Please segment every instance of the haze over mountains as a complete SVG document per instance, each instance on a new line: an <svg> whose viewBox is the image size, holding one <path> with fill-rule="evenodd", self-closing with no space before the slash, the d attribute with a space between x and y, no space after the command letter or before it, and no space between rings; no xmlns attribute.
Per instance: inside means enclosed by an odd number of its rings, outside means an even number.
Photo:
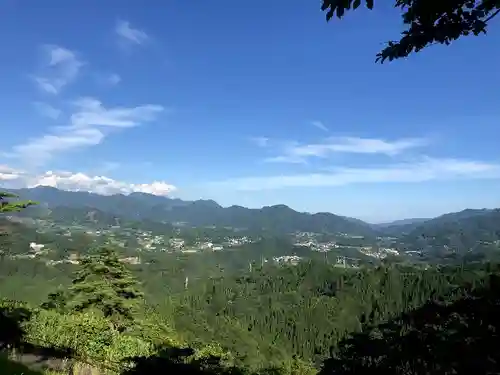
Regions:
<svg viewBox="0 0 500 375"><path fill-rule="evenodd" d="M500 236L500 209L468 209L455 213L450 213L431 219L408 219L382 224L370 224L358 219L327 213L318 213L314 214L298 212L285 205L268 206L258 209L251 209L240 206L223 207L212 200L185 201L143 193L133 193L129 195L120 194L108 196L85 192L66 191L51 187L41 187L11 190L24 199L30 199L40 202L42 206L35 209L63 207L88 209L93 208L125 219L180 223L186 223L193 226L221 226L251 229L261 229L276 232L287 233L299 231L306 232L340 232L367 236L390 235L408 235L415 238L445 231L468 232L472 237L476 231L478 236L484 236L485 231L490 234Z"/></svg>
<svg viewBox="0 0 500 375"><path fill-rule="evenodd" d="M183 222L195 226L228 226L237 228L262 229L277 232L292 232L296 231L313 232L342 232L355 233L363 235L373 235L374 231L369 224L358 220L353 220L337 215L329 213L321 213L313 214L297 212L285 205L278 205L266 207L259 209L251 209L240 206L223 207L211 200L184 201L142 193L133 193L129 195L120 194L108 196L85 192L69 192L50 187L38 187L31 189L19 189L13 191L24 199L32 199L50 207L63 206L77 208L96 208L119 217L136 220L148 220L168 222Z"/></svg>
<svg viewBox="0 0 500 375"><path fill-rule="evenodd" d="M425 222L426 221L431 220L431 218L407 218L409 219L404 219L396 220L389 222L388 222L373 224L371 225L381 228L394 226L409 225L416 224Z"/></svg>

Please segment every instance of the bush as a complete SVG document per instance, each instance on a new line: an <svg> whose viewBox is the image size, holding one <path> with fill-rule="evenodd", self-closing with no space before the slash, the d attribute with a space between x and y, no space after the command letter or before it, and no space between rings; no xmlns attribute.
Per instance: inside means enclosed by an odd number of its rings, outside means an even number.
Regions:
<svg viewBox="0 0 500 375"><path fill-rule="evenodd" d="M26 333L25 339L32 344L47 348L70 349L78 359L86 360L95 363L118 366L123 359L133 356L145 356L151 354L152 344L136 336L120 333L112 328L107 320L101 316L91 312L71 314L61 314L54 311L41 310L36 312L24 326Z"/></svg>

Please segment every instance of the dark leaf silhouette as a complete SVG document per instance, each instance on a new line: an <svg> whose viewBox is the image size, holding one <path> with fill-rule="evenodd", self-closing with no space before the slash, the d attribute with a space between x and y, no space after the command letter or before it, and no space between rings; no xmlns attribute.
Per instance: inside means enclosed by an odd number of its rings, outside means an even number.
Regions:
<svg viewBox="0 0 500 375"><path fill-rule="evenodd" d="M395 0L395 7L402 10L402 21L406 28L402 33L399 41L389 41L384 49L376 55L376 61L382 63L387 60L391 61L409 56L412 52L418 52L425 48L434 44L443 44L447 45L463 36L486 34L488 23L500 13L500 2L496 0L484 0L480 1L462 0L434 1L430 0ZM324 0L321 9L326 12L326 18L328 22L335 15L339 18L344 17L347 10L356 9L360 6L360 0ZM373 9L374 0L365 0L367 9Z"/></svg>

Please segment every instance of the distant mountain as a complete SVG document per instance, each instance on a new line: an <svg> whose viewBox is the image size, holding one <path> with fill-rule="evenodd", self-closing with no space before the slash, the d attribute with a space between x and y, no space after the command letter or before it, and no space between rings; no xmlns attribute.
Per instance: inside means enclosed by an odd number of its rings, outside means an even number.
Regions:
<svg viewBox="0 0 500 375"><path fill-rule="evenodd" d="M385 235L397 237L410 232L416 228L423 223L428 221L432 219L426 218L412 218L408 219L397 220L392 222L376 224L372 224L372 226L375 230L379 231Z"/></svg>
<svg viewBox="0 0 500 375"><path fill-rule="evenodd" d="M396 220L394 221L385 223L373 224L374 227L378 228L382 228L398 226L402 226L419 224L432 219L428 218L409 218L407 219Z"/></svg>
<svg viewBox="0 0 500 375"><path fill-rule="evenodd" d="M329 213L320 213L312 214L298 212L285 205L279 205L264 207L260 209L251 209L239 206L223 207L211 200L184 201L180 199L174 199L142 193L134 193L126 196L121 194L106 196L85 192L69 192L50 187L38 187L30 189L18 189L13 191L24 199L31 199L42 203L50 209L57 207L96 209L102 212L113 215L119 218L136 221L147 220L172 223L181 222L194 226L218 226L253 229L261 229L273 232L288 233L297 231L322 232L341 232L362 235L375 235L375 231L367 223Z"/></svg>
<svg viewBox="0 0 500 375"><path fill-rule="evenodd" d="M500 209L467 209L462 211L453 213L446 214L424 222L402 237L402 241L408 244L414 249L424 249L429 247L436 248L443 248L458 252L479 250L478 249L500 251Z"/></svg>
<svg viewBox="0 0 500 375"><path fill-rule="evenodd" d="M487 209L467 209L457 212L448 213L437 217L433 219L431 225L442 222L461 221L459 220L469 219L485 215L494 214L499 211L496 209Z"/></svg>

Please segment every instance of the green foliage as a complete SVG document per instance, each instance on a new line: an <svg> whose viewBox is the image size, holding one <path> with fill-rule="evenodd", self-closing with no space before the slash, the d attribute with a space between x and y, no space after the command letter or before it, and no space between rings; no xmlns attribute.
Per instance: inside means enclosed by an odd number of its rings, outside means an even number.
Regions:
<svg viewBox="0 0 500 375"><path fill-rule="evenodd" d="M49 267L31 260L20 261L8 260L2 264L2 271L7 276L0 286L0 293L4 295L16 288L18 299L28 298L35 303L39 303L35 290L45 293L49 285L60 285L59 289L53 289L42 309L34 309L28 321L22 324L26 340L32 345L50 348L70 348L76 360L120 372L132 363L139 363L136 373L155 366L174 373L190 371L199 374L247 373L264 374L314 374L318 366L353 335L371 332L373 328L441 299L451 304L468 296L468 292L487 286L489 274L499 271L492 265L474 264L457 267L431 267L427 269L407 265L393 264L355 269L337 268L323 262L312 261L300 263L296 266L276 266L270 263L254 264L251 270L236 268L226 259L241 258L245 264L253 254L269 256L280 255L287 241L265 238L261 243L248 245L230 253L214 253L189 256L176 254L155 254L153 263L126 268L114 249L107 247L88 254L79 266ZM78 271L72 283L69 275L76 267ZM188 288L184 283L186 275L190 276ZM25 293L27 286L33 288L31 293ZM141 280L141 294L136 279ZM132 357L142 357L140 363ZM185 354L175 356L176 350Z"/></svg>
<svg viewBox="0 0 500 375"><path fill-rule="evenodd" d="M464 288L460 297L455 300L430 301L420 308L397 317L344 340L336 349L334 355L325 362L320 375L334 374L398 374L412 375L421 374L486 374L497 373L500 365L500 357L497 349L500 342L498 318L500 297L499 279L497 275L493 275L480 287Z"/></svg>
<svg viewBox="0 0 500 375"><path fill-rule="evenodd" d="M21 211L24 209L37 204L38 203L30 200L25 201L21 201L17 200L18 196L16 194L5 192L0 191L0 214L11 213L16 213ZM9 232L6 232L0 228L0 256L3 258L9 252L10 244L10 240L8 237Z"/></svg>
<svg viewBox="0 0 500 375"><path fill-rule="evenodd" d="M46 301L42 303L41 307L46 310L53 310L63 312L66 308L68 300L68 293L65 289L60 286L54 291L49 293Z"/></svg>
<svg viewBox="0 0 500 375"><path fill-rule="evenodd" d="M382 63L386 60L391 60L407 57L413 52L418 52L427 47L434 44L444 44L448 45L453 41L463 36L486 34L488 24L500 11L500 2L496 0L483 0L479 1L467 0L435 1L427 0L395 0L395 7L401 9L403 23L407 29L403 31L399 41L389 41L384 49L377 54L376 61ZM344 16L347 10L356 9L361 5L362 0L323 0L322 10L326 12L326 17L329 21L335 14L339 19ZM366 7L371 10L374 6L374 0L365 0Z"/></svg>
<svg viewBox="0 0 500 375"><path fill-rule="evenodd" d="M278 368L287 373L297 371L294 366L310 368L309 361L317 365L330 354L330 349L350 335L424 305L428 301L443 296L451 300L462 297L461 293L455 291L463 285L482 286L489 271L484 266L432 268L427 270L399 265L394 265L354 270L336 268L320 262L303 263L293 267L277 267L270 265L256 267L250 272L236 274L220 273L218 277L193 279L188 289L184 288L184 272L182 267L189 265L169 256L163 263L136 269L136 275L143 281L146 301L135 299L133 313L135 329L122 330L114 328L127 326L129 319L103 314L102 305L118 306L110 296L111 292L101 293L103 289L113 290L112 283L108 278L102 267L114 252L108 249L91 255L83 269L92 270L97 261L99 271L77 273L84 276L78 293L73 294L74 285L70 283L67 296L62 288L54 292L45 306L54 310L42 310L33 317L28 330L30 341L40 344L46 341L57 347L69 346L84 357L98 357L101 362L111 362L130 355L148 356L160 346L179 347L191 346L203 358L211 354L227 367L235 364L253 371L263 371L267 367ZM86 300L96 304L79 311L73 306ZM191 271L206 272L207 261L201 260L200 268ZM115 259L111 268L124 266ZM186 360L198 360L190 356Z"/></svg>
<svg viewBox="0 0 500 375"><path fill-rule="evenodd" d="M210 281L196 289L191 289L186 293L182 307L176 314L176 327L182 331L192 331L194 336L201 338L213 337L220 342L224 342L232 352L248 352L249 348L242 349L245 344L254 342L259 349L254 355L259 356L257 362L269 362L285 360L291 353L308 360L318 361L328 355L330 346L341 340L349 333L362 330L365 326L378 323L398 314L418 307L434 297L448 293L457 285L482 278L482 274L474 271L463 271L453 268L441 270L433 269L427 271L401 267L384 267L355 271L339 269L318 262L283 268L267 267L236 278L223 278ZM237 331L238 326L247 331L245 340L233 341L232 337L244 334ZM217 327L212 330L206 327Z"/></svg>
<svg viewBox="0 0 500 375"><path fill-rule="evenodd" d="M473 252L494 252L498 253L500 246L500 210L496 209L494 210L466 210L455 213L443 215L434 219L429 220L419 225L408 233L400 237L400 241L406 245L408 250L429 250L460 253Z"/></svg>
<svg viewBox="0 0 500 375"><path fill-rule="evenodd" d="M138 353L149 354L151 349L151 345L137 337L121 334L110 326L108 320L100 314L90 312L61 314L55 311L39 310L25 326L27 341L43 347L71 348L77 357L93 359L94 361L113 362L118 362L122 359Z"/></svg>
<svg viewBox="0 0 500 375"><path fill-rule="evenodd" d="M20 322L20 329L23 333L23 344L18 346L19 353L18 357L22 362L25 357L34 356L39 357L38 361L47 361L47 354L43 355L38 353L58 353L65 353L65 360L69 360L72 367L86 363L95 368L110 371L114 374L121 372L134 365L134 358L140 357L149 358L158 355L160 348L165 345L174 348L185 348L184 344L174 337L169 336L171 332L162 331L163 342L160 346L152 340L148 325L138 334L127 332L120 332L109 325L109 320L100 314L91 311L76 313L61 313L51 310L35 309L30 311L28 318ZM217 366L231 366L233 362L232 356L216 344L201 346L194 350L188 348L190 354L184 358L184 362L199 366L208 358L217 358ZM19 309L20 304L12 301L3 301L1 305L13 314ZM5 329L4 323L1 328ZM0 360L0 370L2 364Z"/></svg>
<svg viewBox="0 0 500 375"><path fill-rule="evenodd" d="M138 289L138 282L119 259L115 250L107 246L100 248L97 252L82 259L80 268L72 282L72 285L68 291L68 299L66 307L69 311L81 312L91 310L97 310L110 322L113 328L121 331L132 328L135 323L137 302L143 295Z"/></svg>
<svg viewBox="0 0 500 375"><path fill-rule="evenodd" d="M18 212L30 206L36 205L38 203L30 200L25 201L13 200L11 199L17 199L18 195L12 193L4 192L0 192L0 213Z"/></svg>

